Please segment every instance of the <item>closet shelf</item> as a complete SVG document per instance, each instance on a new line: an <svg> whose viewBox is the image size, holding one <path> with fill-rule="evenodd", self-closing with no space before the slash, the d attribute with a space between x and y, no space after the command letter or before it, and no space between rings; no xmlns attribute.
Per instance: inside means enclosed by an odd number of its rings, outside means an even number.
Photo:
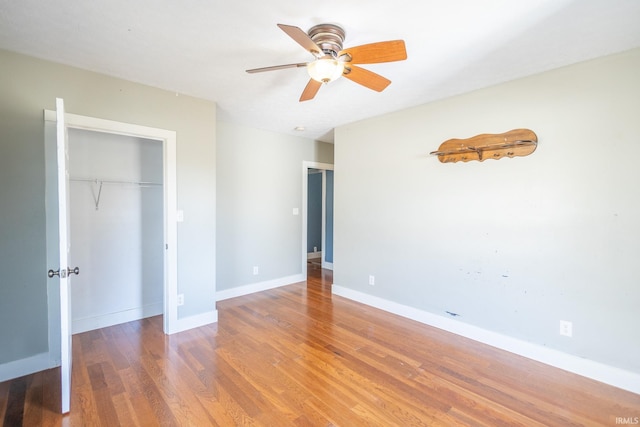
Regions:
<svg viewBox="0 0 640 427"><path fill-rule="evenodd" d="M93 184L98 188L92 186L92 192L94 199L95 205L95 209L99 210L100 201L103 185L104 184L125 185L129 185L136 186L141 188L146 187L161 187L162 183L158 183L143 181L110 180L101 179L93 178L69 178L70 181L79 182L87 182Z"/></svg>
<svg viewBox="0 0 640 427"><path fill-rule="evenodd" d="M97 184L115 184L126 185L149 186L162 186L162 183L158 183L142 181L133 181L115 180L111 180L91 178L70 178L70 181L83 182L89 182Z"/></svg>

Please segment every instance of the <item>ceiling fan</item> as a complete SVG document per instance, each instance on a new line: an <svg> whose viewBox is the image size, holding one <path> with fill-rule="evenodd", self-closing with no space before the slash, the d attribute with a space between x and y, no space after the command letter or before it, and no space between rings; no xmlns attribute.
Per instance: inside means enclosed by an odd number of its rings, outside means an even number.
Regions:
<svg viewBox="0 0 640 427"><path fill-rule="evenodd" d="M306 67L311 78L302 93L300 102L313 99L323 83L328 83L342 76L367 88L380 92L392 82L382 76L356 65L399 61L407 58L404 40L393 40L374 43L343 49L342 45L346 32L336 24L322 24L314 26L306 33L298 27L281 24L276 25L316 58L312 62L281 65L245 70L249 73L254 73L284 69Z"/></svg>

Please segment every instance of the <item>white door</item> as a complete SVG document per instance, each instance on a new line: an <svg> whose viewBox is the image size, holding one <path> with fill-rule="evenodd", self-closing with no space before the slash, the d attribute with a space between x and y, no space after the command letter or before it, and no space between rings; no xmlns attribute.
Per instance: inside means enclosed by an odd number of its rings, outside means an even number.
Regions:
<svg viewBox="0 0 640 427"><path fill-rule="evenodd" d="M73 269L69 267L68 259L69 249L69 213L67 161L68 157L68 147L67 128L65 122L64 101L57 97L56 102L56 146L57 168L58 210L59 263L58 270L48 270L49 277L58 276L59 280L60 304L60 313L61 385L61 413L67 413L70 409L71 381L71 340L70 319L71 305L69 288L70 284L69 274L78 274L79 271L77 267Z"/></svg>

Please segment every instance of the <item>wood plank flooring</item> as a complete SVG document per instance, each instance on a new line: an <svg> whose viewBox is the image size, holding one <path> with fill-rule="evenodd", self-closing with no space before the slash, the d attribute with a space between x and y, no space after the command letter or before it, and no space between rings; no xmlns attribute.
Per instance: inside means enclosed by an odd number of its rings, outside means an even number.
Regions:
<svg viewBox="0 0 640 427"><path fill-rule="evenodd" d="M0 384L0 418L5 426L245 426L601 426L620 425L622 420L640 416L640 395L630 393L438 330L331 294L332 272L311 265L307 282L219 302L219 323L171 336L163 335L161 316L74 335L71 414L59 416L58 369L48 370Z"/></svg>

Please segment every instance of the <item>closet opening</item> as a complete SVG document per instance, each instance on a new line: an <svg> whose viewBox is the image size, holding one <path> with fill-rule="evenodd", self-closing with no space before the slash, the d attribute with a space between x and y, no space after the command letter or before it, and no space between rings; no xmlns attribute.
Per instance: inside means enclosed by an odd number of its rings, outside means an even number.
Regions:
<svg viewBox="0 0 640 427"><path fill-rule="evenodd" d="M71 329L74 334L162 314L164 309L164 221L163 146L162 141L133 136L82 129L69 128L68 133L68 152L70 227L70 257L76 265L82 266L82 273L74 278L71 288Z"/></svg>

